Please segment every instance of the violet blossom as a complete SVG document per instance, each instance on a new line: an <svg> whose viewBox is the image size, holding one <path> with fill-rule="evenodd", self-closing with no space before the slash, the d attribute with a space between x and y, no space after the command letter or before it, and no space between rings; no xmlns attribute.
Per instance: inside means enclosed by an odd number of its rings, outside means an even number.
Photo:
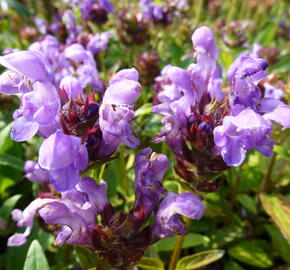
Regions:
<svg viewBox="0 0 290 270"><path fill-rule="evenodd" d="M81 143L81 139L77 137L70 135L63 134L61 131L58 131L52 135L44 140L39 150L39 164L41 168L48 170L50 179L50 181L54 186L57 190L62 191L70 190L76 185L80 178L79 172L87 167L88 163L88 155L86 147Z"/></svg>
<svg viewBox="0 0 290 270"><path fill-rule="evenodd" d="M24 168L26 174L25 175L26 178L33 182L43 183L47 183L49 180L49 176L48 171L41 168L37 162L31 160L27 160L25 163Z"/></svg>
<svg viewBox="0 0 290 270"><path fill-rule="evenodd" d="M187 181L189 186L195 191L209 192L216 190L218 184L215 180L211 180L212 176L225 169L229 166L240 166L246 157L246 152L254 149L269 157L272 155L274 142L270 137L272 132L272 126L270 120L278 123L285 127L289 127L290 107L282 102L279 94L263 95L258 85L260 81L266 77L268 64L265 60L244 53L233 63L228 72L228 79L231 85L231 91L227 96L222 90L221 70L216 64L219 53L214 41L214 35L210 29L204 26L199 28L193 33L192 40L196 54L196 63L190 65L187 70L177 67L166 67L160 77L156 79L155 84L157 104L153 108L153 112L164 116L162 122L165 127L155 138L154 142L165 141L172 150L176 156L177 162L175 169L180 176Z"/></svg>
<svg viewBox="0 0 290 270"><path fill-rule="evenodd" d="M23 234L15 234L9 238L8 245L12 246L24 244L32 228L34 217L37 212L46 224L57 225L54 230L55 237L54 244L61 245L66 242L71 245L78 244L92 249L102 258L106 258L112 266L117 268L132 265L143 255L148 246L163 238L186 233L186 229L181 217L182 215L194 219L200 219L204 211L204 206L197 196L189 193L177 194L171 192L166 194L165 199L161 198L165 192L161 182L169 165L169 161L165 155L154 153L149 147L139 152L136 158L136 183L135 187L136 199L134 206L129 213L124 213L113 208L106 195L107 185L102 179L99 185L93 178L82 178L75 187L68 191L60 193L60 197L52 199L36 199L23 211L17 209L13 210L13 219L18 221L17 226L28 227ZM148 218L152 215L153 221L148 223ZM106 241L109 235L112 241ZM98 214L100 217L98 224L97 220ZM157 211L157 215L153 214Z"/></svg>
<svg viewBox="0 0 290 270"><path fill-rule="evenodd" d="M103 98L99 113L100 115L100 128L103 134L103 142L109 147L117 147L120 143L124 143L128 147L135 147L139 144L139 140L134 135L129 122L133 119L134 115L133 107L136 100L140 93L140 85L138 82L138 73L136 69L125 69L115 74L111 79L111 80Z"/></svg>

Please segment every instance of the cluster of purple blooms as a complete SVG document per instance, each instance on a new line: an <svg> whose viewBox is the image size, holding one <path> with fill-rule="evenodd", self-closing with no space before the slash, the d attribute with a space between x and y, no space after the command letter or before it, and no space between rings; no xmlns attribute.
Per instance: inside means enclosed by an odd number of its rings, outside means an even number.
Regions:
<svg viewBox="0 0 290 270"><path fill-rule="evenodd" d="M229 166L240 166L246 158L246 152L254 149L268 157L272 157L274 141L269 137L272 132L272 120L286 128L290 128L290 107L282 102L281 90L268 86L268 90L263 94L258 84L267 75L266 70L269 64L262 59L250 54L241 54L230 67L228 73L228 80L230 84L230 88L227 93L222 91L222 83L221 70L217 63L219 51L214 41L214 33L208 28L204 26L197 29L192 36L192 40L196 56L196 62L190 65L187 70L169 65L164 68L160 76L156 79L154 87L156 91L156 104L152 111L164 116L162 121L165 127L155 138L155 142L165 141L177 157L176 171L191 184L195 190L204 191L210 190L207 180L215 174L225 169ZM217 184L212 181L213 187Z"/></svg>
<svg viewBox="0 0 290 270"><path fill-rule="evenodd" d="M169 165L167 157L154 153L148 148L141 151L136 159L136 181L135 185L136 201L131 211L127 214L114 210L106 196L106 185L103 180L99 185L93 178L82 178L81 174L93 161L105 159L117 151L120 144L133 148L138 146L139 142L131 128L134 115L134 104L140 92L140 85L138 81L138 72L134 69L124 69L112 76L107 88L101 96L101 104L95 102L93 93L85 96L81 82L81 76L76 77L69 75L64 77L58 85L44 56L35 50L17 51L0 57L0 63L9 70L0 75L1 93L18 96L21 102L20 108L13 113L14 121L12 125L11 138L16 141L27 141L37 134L44 138L39 150L38 162L27 161L25 165L26 177L32 181L41 183L60 192L56 197L45 194L35 200L24 210L15 209L11 214L19 227L27 227L23 233L17 233L9 238L8 246L17 246L25 243L32 229L35 214L39 215L46 224L58 225L55 230L55 244L60 245L66 242L70 244L80 244L93 249L102 256L107 257L112 265L120 266L133 264L144 252L148 246L162 238L187 233L184 224L179 215L200 219L205 209L200 199L191 193L178 194L166 192L162 185L162 179ZM89 54L81 45L74 43L63 52L66 57L75 61L81 61ZM155 214L154 223L144 228L144 225L152 214ZM107 234L115 238L114 244L110 245L105 241ZM97 215L102 216L102 224L97 224ZM92 70L95 63L91 62Z"/></svg>
<svg viewBox="0 0 290 270"><path fill-rule="evenodd" d="M109 40L112 36L111 32L98 33L93 35L89 34L82 36L82 27L77 24L75 15L71 10L67 10L63 15L62 20L69 34L65 39L64 43L60 42L56 37L46 32L44 34L40 40L33 43L29 46L29 50L37 52L41 55L44 61L46 70L49 72L50 80L58 87L62 80L67 76L71 76L71 74L76 74L82 89L89 85L97 92L100 93L104 91L104 87L103 83L99 77L97 66L97 64L94 57L107 49Z"/></svg>
<svg viewBox="0 0 290 270"><path fill-rule="evenodd" d="M105 160L114 154L122 143L129 148L138 148L139 142L133 131L134 107L141 90L136 69L123 69L112 76L107 86L100 80L94 55L106 50L111 34L107 32L88 37L80 41L81 28L76 23L76 17L68 10L62 18L70 34L63 44L46 31L43 39L32 44L27 51L15 51L0 57L0 64L8 69L0 75L0 93L19 96L21 107L14 112L11 136L13 140L21 142L29 140L37 134L44 139L40 147L38 161L27 161L25 165L26 177L32 181L44 184L54 196L44 195L36 199L24 210L15 209L11 214L19 227L26 227L25 233L17 233L9 238L8 246L24 245L32 229L35 215L39 215L46 224L55 225L55 244L79 244L92 249L102 257L107 258L112 266L121 267L135 263L149 246L160 239L178 234L187 234L181 215L197 220L202 217L205 207L199 198L191 193L176 194L165 190L161 183L169 165L166 155L154 153L149 147L139 151L135 161L135 202L128 214L114 209L107 197L107 183L102 179L99 184L92 178L82 177L82 173L95 161ZM216 174L232 166L242 165L248 151L254 149L271 158L274 141L270 138L273 120L285 127L290 127L290 107L281 101L284 93L268 84L264 93L257 84L266 77L267 62L253 54L243 54L233 63L228 72L229 89L224 92L221 68L217 64L219 51L214 41L214 35L210 29L204 26L197 29L192 36L197 61L186 69L169 65L164 68L160 76L156 78L154 88L156 92L153 112L164 116L162 122L165 128L154 138L154 142L165 141L176 156L176 172L189 183L195 193L215 191L216 182L208 182ZM83 17L91 16L91 11L100 6L109 13L114 11L109 1L71 1L80 7ZM149 1L140 1L146 17L151 20L162 20L163 9ZM95 101L94 93L84 94L87 86L99 94L99 102Z"/></svg>
<svg viewBox="0 0 290 270"><path fill-rule="evenodd" d="M163 238L169 237L178 234L186 234L186 229L180 215L195 219L200 219L204 211L204 206L198 197L190 193L177 194L172 192L167 193L162 185L162 179L169 165L169 161L165 155L155 153L148 147L138 153L135 163L135 192L136 196L134 205L128 214L115 210L108 200L106 193L107 185L103 179L98 185L95 180L87 177L80 180L74 188L61 192L59 198L36 198L25 210L14 209L12 213L13 219L17 222L17 226L26 228L25 233L17 233L10 237L8 242L8 246L16 246L24 244L33 226L34 215L38 214L46 224L55 225L60 225L55 231L55 245L61 245L65 242L72 245L79 244L95 250L99 255L108 259L111 265L118 267L129 266L141 257L148 246ZM27 175L31 180L42 182L48 176L34 163L30 161L26 165ZM144 226L148 219L154 213L154 223ZM101 218L101 223L97 223L98 214Z"/></svg>
<svg viewBox="0 0 290 270"><path fill-rule="evenodd" d="M157 24L160 23L166 25L172 23L175 14L178 14L179 10L180 11L188 6L188 0L179 0L171 1L165 5L162 6L157 4L153 1L147 0L140 0L139 3L140 8L143 10L143 14L144 18Z"/></svg>
<svg viewBox="0 0 290 270"><path fill-rule="evenodd" d="M9 69L0 76L1 93L8 94L17 94L21 101L20 108L13 113L14 121L12 125L11 138L16 141L27 141L37 134L45 138L40 148L39 155L39 166L48 171L51 182L57 190L64 191L73 188L79 180L79 172L88 166L89 152L91 160L106 158L116 151L122 142L129 147L136 147L139 142L133 133L130 122L134 116L133 106L140 92L140 86L138 82L138 72L134 69L126 69L120 71L112 77L103 97L101 105L94 101L93 95L85 96L79 80L72 76L64 77L58 89L52 84L41 55L32 51L19 51L0 57L0 63ZM73 50L77 53L73 57L82 57L83 50Z"/></svg>
<svg viewBox="0 0 290 270"><path fill-rule="evenodd" d="M108 0L68 0L68 3L75 7L77 7L81 10L81 14L82 18L86 20L90 20L97 23L103 23L107 21L107 17L109 13L113 13L114 11L114 7L112 3Z"/></svg>

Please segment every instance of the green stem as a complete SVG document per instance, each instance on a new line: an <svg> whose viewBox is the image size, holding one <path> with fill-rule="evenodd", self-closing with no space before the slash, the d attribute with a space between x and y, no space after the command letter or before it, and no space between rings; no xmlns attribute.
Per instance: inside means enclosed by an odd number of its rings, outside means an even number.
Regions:
<svg viewBox="0 0 290 270"><path fill-rule="evenodd" d="M171 258L168 270L175 270L176 268L176 266L179 260L182 248L186 235L179 235L177 238L176 242ZM185 217L184 220L186 229L188 230L190 226L191 219Z"/></svg>
<svg viewBox="0 0 290 270"><path fill-rule="evenodd" d="M241 4L240 10L238 18L240 20L247 19L248 14L247 10L248 6L248 0L243 0Z"/></svg>
<svg viewBox="0 0 290 270"><path fill-rule="evenodd" d="M129 181L126 169L125 149L125 148L123 144L121 144L119 149L120 155L120 164L121 180L120 185L121 183L122 190L126 193L124 194L129 195Z"/></svg>
<svg viewBox="0 0 290 270"><path fill-rule="evenodd" d="M176 242L174 250L172 254L171 261L170 259L170 264L168 270L175 270L176 268L177 263L179 259L183 244L185 239L185 235L180 235L179 237L178 235Z"/></svg>
<svg viewBox="0 0 290 270"><path fill-rule="evenodd" d="M227 17L226 24L227 25L229 25L231 22L235 13L237 6L237 0L232 0L230 4L230 5Z"/></svg>
<svg viewBox="0 0 290 270"><path fill-rule="evenodd" d="M103 177L106 165L107 164L103 164L101 167L100 172L98 176L98 183L100 183L100 182Z"/></svg>
<svg viewBox="0 0 290 270"><path fill-rule="evenodd" d="M266 193L269 187L269 182L270 184L271 177L275 163L277 156L277 154L275 153L272 158L268 167L268 169L264 178L260 187L260 193Z"/></svg>
<svg viewBox="0 0 290 270"><path fill-rule="evenodd" d="M237 176L236 181L232 189L231 190L231 198L228 209L227 214L225 218L224 224L225 226L229 224L231 220L233 213L234 205L235 207L236 198L239 192L240 183L241 179L241 172L240 170ZM232 177L232 171L230 174L230 177ZM232 180L231 178L230 180Z"/></svg>
<svg viewBox="0 0 290 270"><path fill-rule="evenodd" d="M197 27L199 22L200 22L202 12L203 8L204 0L197 0L196 3L196 13L195 18L196 16L195 22L195 26Z"/></svg>

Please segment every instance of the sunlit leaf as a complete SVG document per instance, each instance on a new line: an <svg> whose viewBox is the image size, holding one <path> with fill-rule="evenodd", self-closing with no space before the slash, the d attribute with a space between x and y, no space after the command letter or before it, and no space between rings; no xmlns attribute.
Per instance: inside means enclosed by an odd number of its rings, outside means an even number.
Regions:
<svg viewBox="0 0 290 270"><path fill-rule="evenodd" d="M138 266L144 269L153 270L162 270L164 269L164 265L162 261L156 258L143 257L138 261L137 266Z"/></svg>
<svg viewBox="0 0 290 270"><path fill-rule="evenodd" d="M261 240L247 240L236 244L229 249L228 252L230 256L237 260L249 265L262 268L268 268L272 266L273 264L273 260L271 247L267 241Z"/></svg>
<svg viewBox="0 0 290 270"><path fill-rule="evenodd" d="M204 245L209 242L209 238L206 236L199 234L191 233L187 235L183 244L182 248L188 248L197 246L202 245ZM177 237L168 237L170 238L165 238L158 241L156 245L157 247L158 251L170 251L174 249Z"/></svg>
<svg viewBox="0 0 290 270"><path fill-rule="evenodd" d="M15 205L22 195L18 194L7 199L1 207L0 210L0 218L1 216L4 220L8 221L10 216L11 212L13 209Z"/></svg>
<svg viewBox="0 0 290 270"><path fill-rule="evenodd" d="M147 114L151 113L152 108L152 104L150 103L146 103L144 104L139 108L136 110L134 116L135 114L135 117L147 115Z"/></svg>
<svg viewBox="0 0 290 270"><path fill-rule="evenodd" d="M224 266L224 270L246 270L242 267L236 262L232 260L228 261Z"/></svg>
<svg viewBox="0 0 290 270"><path fill-rule="evenodd" d="M11 167L20 171L23 171L24 162L19 158L8 154L0 154L0 165L7 166Z"/></svg>
<svg viewBox="0 0 290 270"><path fill-rule="evenodd" d="M218 260L223 257L225 251L216 249L217 250L211 250L205 251L189 256L184 257L178 261L176 268L178 270L188 270L197 269L207 265Z"/></svg>
<svg viewBox="0 0 290 270"><path fill-rule="evenodd" d="M47 260L43 251L42 248L37 240L33 240L28 250L28 251L24 265L24 266L23 270L49 270L49 266Z"/></svg>
<svg viewBox="0 0 290 270"><path fill-rule="evenodd" d="M82 246L78 245L76 246L75 247L75 251L80 264L84 270L95 267L97 265L98 261L98 257L90 250Z"/></svg>
<svg viewBox="0 0 290 270"><path fill-rule="evenodd" d="M290 255L289 257L290 251L290 246L287 241L283 236L280 231L277 227L273 225L267 224L266 227L266 229L272 240L274 247L285 261L286 262L290 264Z"/></svg>
<svg viewBox="0 0 290 270"><path fill-rule="evenodd" d="M270 195L262 194L260 197L263 206L265 210L271 217L274 221L288 242L289 244L290 242L290 201L287 197L280 195Z"/></svg>
<svg viewBox="0 0 290 270"><path fill-rule="evenodd" d="M255 199L246 194L239 194L237 197L237 201L239 201L243 206L244 207L249 211L254 214L256 214L257 210L256 203Z"/></svg>

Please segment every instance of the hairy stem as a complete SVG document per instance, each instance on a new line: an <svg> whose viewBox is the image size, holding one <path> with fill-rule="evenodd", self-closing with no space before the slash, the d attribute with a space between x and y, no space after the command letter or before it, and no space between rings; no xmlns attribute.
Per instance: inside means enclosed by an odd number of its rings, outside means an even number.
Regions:
<svg viewBox="0 0 290 270"><path fill-rule="evenodd" d="M126 169L125 149L125 148L123 144L121 144L119 149L120 155L120 167L121 177L121 181L120 183L122 188L126 195L129 195L129 181Z"/></svg>
<svg viewBox="0 0 290 270"><path fill-rule="evenodd" d="M180 256L181 251L185 238L185 236L183 235L181 235L177 237L177 239L174 250L171 257L170 264L168 270L175 270L176 266Z"/></svg>
<svg viewBox="0 0 290 270"><path fill-rule="evenodd" d="M264 178L260 187L260 193L266 193L269 187L270 181L271 181L271 177L275 163L277 155L275 152L269 164L268 169Z"/></svg>
<svg viewBox="0 0 290 270"><path fill-rule="evenodd" d="M241 179L241 171L239 171L239 172L236 179L235 183L231 190L231 198L228 209L227 214L225 218L224 224L225 226L229 224L231 220L233 213L234 205L235 207L236 198L239 192L240 183Z"/></svg>
<svg viewBox="0 0 290 270"><path fill-rule="evenodd" d="M186 235L180 235L178 236L177 237L176 243L171 257L171 258L168 270L175 270L176 268L177 263L180 257L181 252L182 248ZM184 218L186 228L189 229L190 223L191 220L188 218Z"/></svg>

